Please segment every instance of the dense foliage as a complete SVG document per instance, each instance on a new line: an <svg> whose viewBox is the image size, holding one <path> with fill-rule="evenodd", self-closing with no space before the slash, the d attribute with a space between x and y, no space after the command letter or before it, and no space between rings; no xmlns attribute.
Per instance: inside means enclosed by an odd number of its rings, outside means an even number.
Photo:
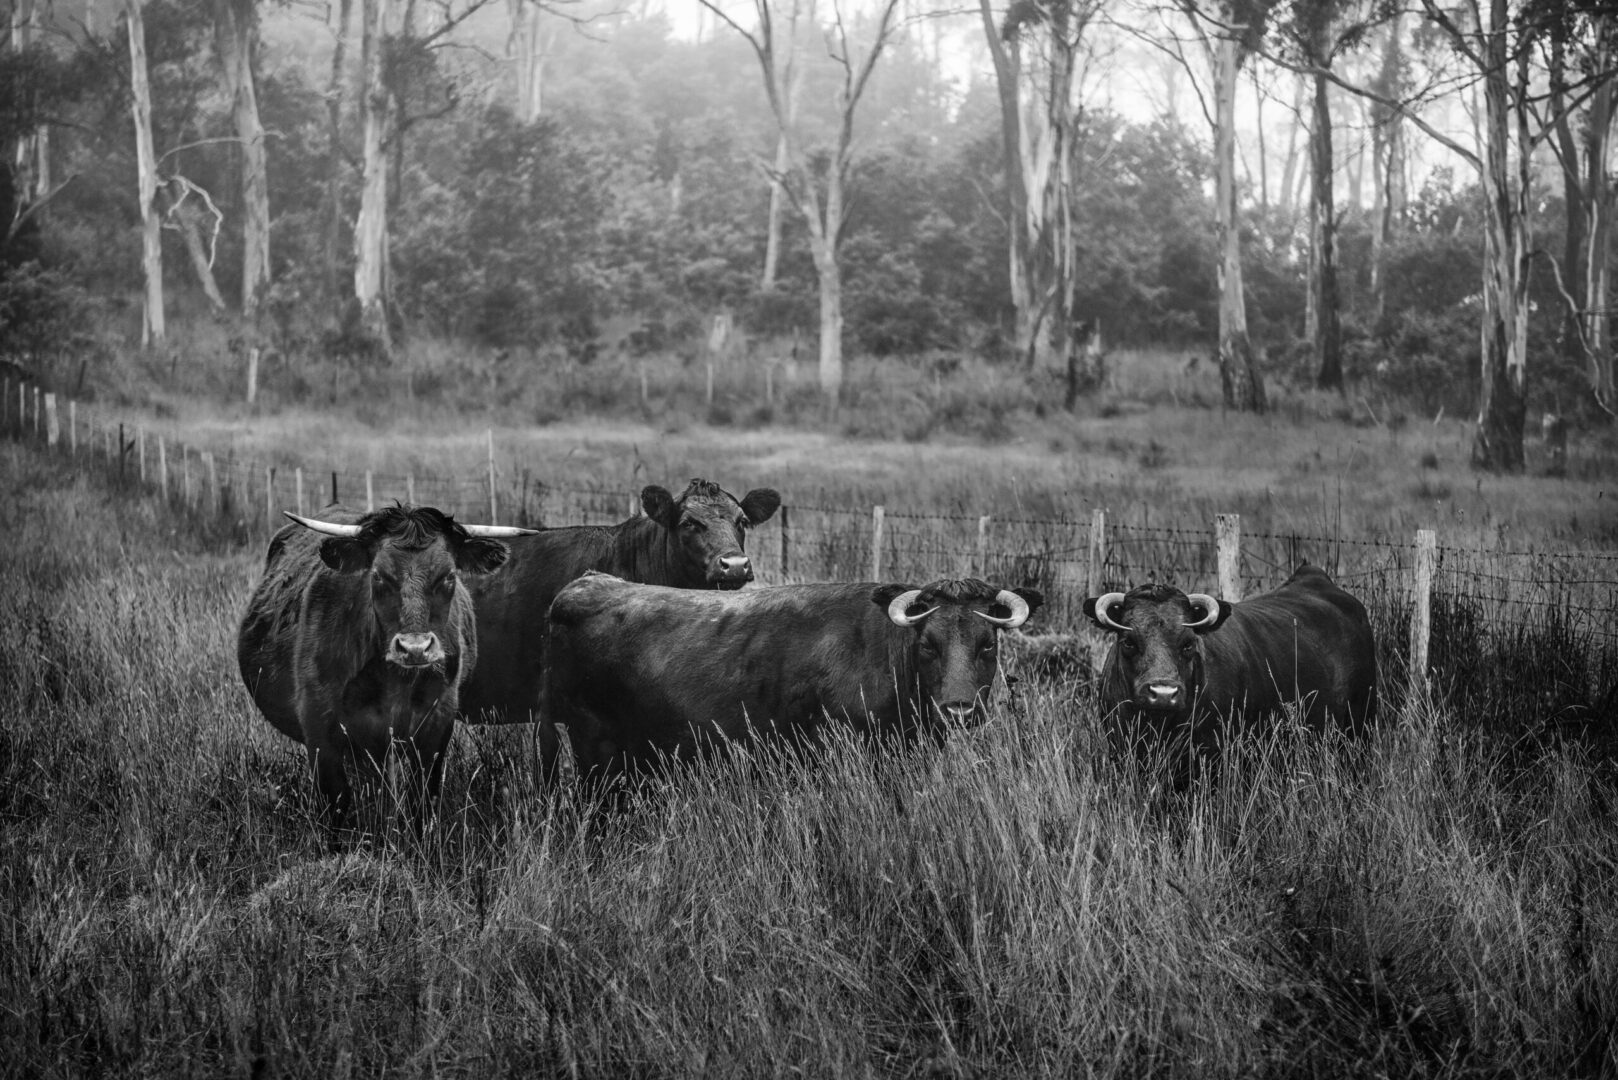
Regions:
<svg viewBox="0 0 1618 1080"><path fill-rule="evenodd" d="M619 15L552 27L541 117L527 124L514 115L504 10L486 7L445 40L395 39L391 47L407 85L393 142L389 292L401 341L437 340L519 358L692 348L715 311L728 310L754 335L811 339L816 329L816 279L800 217L788 206L779 280L761 290L773 131L753 57L732 33L694 41L675 34L665 17ZM1005 355L1010 316L999 107L992 82L953 83L928 58L919 36L901 38L884 61L860 119L850 215L841 239L848 342L865 356ZM63 35L7 57L1 134L8 145L47 122L55 175L75 178L0 248L0 351L26 353L48 370L56 353L128 339L138 328L139 234L123 23ZM1078 302L1109 346L1150 343L1206 352L1217 328L1213 218L1205 125L1173 114L1144 118L1087 108L1077 142ZM333 30L302 12L265 8L258 62L259 104L269 141L273 282L260 331L285 363L311 379L312 365L372 359L343 309L351 288L360 131L347 74L335 148L327 106ZM1386 311L1374 319L1367 285L1371 252L1366 213L1346 207L1341 225L1348 375L1426 411L1471 408L1479 347L1475 303L1482 248L1476 190L1438 173L1411 203L1391 242ZM218 85L209 6L190 0L153 0L145 6L160 173L204 188L220 213L211 269L227 298L240 288L241 208L229 102ZM1273 379L1309 382L1304 325L1307 228L1300 209L1247 194L1249 316ZM1552 408L1577 395L1578 370L1559 358L1560 304L1547 273L1535 277L1534 386ZM830 138L832 74L824 56L811 56L801 101L811 142ZM196 306L181 230L164 228L166 274L174 304ZM1554 234L1562 214L1548 205L1535 228Z"/></svg>

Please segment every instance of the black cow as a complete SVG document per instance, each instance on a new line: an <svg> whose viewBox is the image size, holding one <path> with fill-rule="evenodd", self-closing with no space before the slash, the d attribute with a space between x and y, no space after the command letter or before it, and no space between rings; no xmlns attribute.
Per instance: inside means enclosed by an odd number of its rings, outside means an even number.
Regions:
<svg viewBox="0 0 1618 1080"><path fill-rule="evenodd" d="M687 757L706 739L736 740L751 734L811 736L828 720L847 721L860 731L904 737L943 733L946 721L967 722L980 717L998 665L998 632L1022 625L1043 600L1037 591L1004 589L975 580L939 581L920 589L898 584L853 583L785 585L741 593L699 593L635 584L608 575L589 575L563 589L552 606L547 696L548 719L566 725L581 775L607 777L665 754Z"/></svg>
<svg viewBox="0 0 1618 1080"><path fill-rule="evenodd" d="M1333 724L1358 735L1373 721L1376 703L1376 651L1365 607L1317 567L1303 563L1282 587L1236 604L1162 585L1148 585L1085 600L1084 613L1116 636L1101 673L1100 699L1114 735L1127 741L1195 751L1194 756L1176 758L1183 784L1194 761L1217 750L1222 724L1250 723L1288 703L1299 703L1307 723L1318 730Z"/></svg>
<svg viewBox="0 0 1618 1080"><path fill-rule="evenodd" d="M478 659L471 595L461 576L485 577L507 560L506 539L528 534L531 530L460 524L435 508L397 505L362 515L339 505L322 510L328 521L286 515L298 524L282 527L271 540L263 576L249 602L238 635L238 668L255 702L274 727L307 747L317 788L326 798L330 825L340 830L351 805L351 790L343 759L352 758L361 772L374 784L394 743L400 743L418 770L425 769L427 798L436 794L462 683Z"/></svg>
<svg viewBox="0 0 1618 1080"><path fill-rule="evenodd" d="M738 589L755 577L745 549L746 530L771 518L781 502L777 491L757 488L738 500L711 482L694 478L678 499L658 485L646 486L640 495L644 514L612 526L555 527L511 542L509 564L499 577L472 582L482 659L460 694L463 714L472 722L526 722L538 707L545 671L546 611L565 585L592 570L612 574L627 580L684 589ZM540 731L541 743L554 752L555 736L548 723Z"/></svg>

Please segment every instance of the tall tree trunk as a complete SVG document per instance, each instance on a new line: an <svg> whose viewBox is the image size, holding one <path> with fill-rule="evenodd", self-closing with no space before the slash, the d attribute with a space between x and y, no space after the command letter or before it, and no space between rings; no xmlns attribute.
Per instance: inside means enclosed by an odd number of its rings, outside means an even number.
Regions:
<svg viewBox="0 0 1618 1080"><path fill-rule="evenodd" d="M389 0L362 0L362 73L360 98L362 114L362 187L360 208L355 228L355 265L354 292L363 328L386 348L391 347L385 300L385 279L387 258L388 154L389 99L382 72L382 51Z"/></svg>
<svg viewBox="0 0 1618 1080"><path fill-rule="evenodd" d="M1528 239L1526 212L1529 143L1525 129L1519 131L1517 182L1514 186L1511 167L1512 113L1510 98L1512 71L1508 49L1509 15L1507 0L1491 0L1488 31L1482 36L1486 59L1483 81L1484 160L1481 175L1485 200L1485 245L1482 289L1481 402L1472 451L1473 466L1492 472L1519 472L1524 466L1523 439L1526 415L1525 375L1527 315L1525 288ZM1527 49L1521 49L1518 64L1519 92L1526 90ZM1518 129L1527 128L1521 108L1517 112Z"/></svg>
<svg viewBox="0 0 1618 1080"><path fill-rule="evenodd" d="M767 217L767 232L764 264L760 282L760 291L769 292L775 288L779 261L785 193L780 177L784 174L787 164L787 149L784 134L778 140L771 181Z"/></svg>
<svg viewBox="0 0 1618 1080"><path fill-rule="evenodd" d="M844 374L842 351L844 319L842 304L840 266L835 251L829 249L830 240L818 236L810 243L817 272L819 291L819 384L823 397L829 406L835 406L840 400Z"/></svg>
<svg viewBox="0 0 1618 1080"><path fill-rule="evenodd" d="M1371 230L1370 290L1374 323L1380 325L1386 313L1386 279L1388 248L1394 225L1402 216L1404 208L1404 149L1403 116L1395 109L1374 106L1372 127L1374 178ZM1375 84L1377 91L1385 97L1395 99L1400 96L1403 77L1402 34L1402 15L1396 15L1389 27L1384 42L1380 68Z"/></svg>
<svg viewBox="0 0 1618 1080"><path fill-rule="evenodd" d="M1007 197L1008 283L1013 312L1013 351L1018 358L1031 355L1039 322L1025 222L1028 216L1028 194L1023 169L1020 48L1014 34L1009 41L1003 37L989 0L978 0L986 37L995 71L1001 113L1002 157Z"/></svg>
<svg viewBox="0 0 1618 1080"><path fill-rule="evenodd" d="M142 223L144 294L142 341L143 348L162 343L166 337L162 268L161 223L156 204L157 180L151 121L151 100L141 0L126 0L131 67L132 112L135 128L139 202Z"/></svg>
<svg viewBox="0 0 1618 1080"><path fill-rule="evenodd" d="M1312 205L1314 266L1315 271L1311 286L1316 314L1316 331L1313 343L1318 386L1323 389L1342 389L1341 332L1335 251L1335 215L1334 211L1332 129L1327 77L1318 73L1314 78L1314 116L1311 146L1313 181Z"/></svg>
<svg viewBox="0 0 1618 1080"><path fill-rule="evenodd" d="M1585 185L1584 202L1586 216L1584 261L1582 267L1584 309L1582 317L1591 388L1598 405L1609 414L1618 413L1618 393L1615 389L1614 357L1609 306L1611 294L1610 261L1614 192L1608 166L1618 91L1610 81L1593 93L1586 111L1584 130ZM1607 14L1596 26L1593 60L1597 70L1611 70L1618 61L1618 18Z"/></svg>
<svg viewBox="0 0 1618 1080"><path fill-rule="evenodd" d="M1296 76L1292 108L1288 114L1292 117L1287 142L1287 147L1278 193L1282 210L1290 216L1295 209L1293 193L1299 155L1297 151L1298 131L1304 126L1301 119L1308 81L1306 76L1299 72Z"/></svg>
<svg viewBox="0 0 1618 1080"><path fill-rule="evenodd" d="M215 0L215 37L224 91L232 102L233 121L241 152L241 187L243 206L243 239L242 314L250 321L256 318L259 300L270 279L270 217L265 137L259 114L253 60L257 39L257 15L254 0Z"/></svg>
<svg viewBox="0 0 1618 1080"><path fill-rule="evenodd" d="M1219 292L1219 364L1225 405L1243 411L1264 412L1268 403L1248 335L1242 269L1235 168L1235 95L1241 60L1240 44L1230 35L1220 35L1214 43L1216 66L1216 129L1215 133L1216 197L1216 224L1219 242L1218 284Z"/></svg>
<svg viewBox="0 0 1618 1080"><path fill-rule="evenodd" d="M37 128L17 136L12 159L14 198L18 207L26 207L47 198L51 187L49 152L49 126L41 123ZM11 13L10 28L10 44L14 53L22 53L37 41L40 22L40 0L18 0Z"/></svg>
<svg viewBox="0 0 1618 1080"><path fill-rule="evenodd" d="M541 26L542 7L534 0L509 0L511 27L507 48L508 54L516 60L516 117L526 125L535 122L541 114L543 98L543 77L546 45Z"/></svg>
<svg viewBox="0 0 1618 1080"><path fill-rule="evenodd" d="M325 96L328 122L327 201L327 226L325 238L325 261L327 294L340 311L342 292L339 285L340 239L343 230L342 179L344 163L341 126L344 74L348 28L351 14L352 0L340 0L337 10L337 20L330 78Z"/></svg>

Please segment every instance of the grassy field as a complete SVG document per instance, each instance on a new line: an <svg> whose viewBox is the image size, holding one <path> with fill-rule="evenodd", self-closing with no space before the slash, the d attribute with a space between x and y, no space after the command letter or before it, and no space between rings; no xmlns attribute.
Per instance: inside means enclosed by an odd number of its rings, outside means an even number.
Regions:
<svg viewBox="0 0 1618 1080"><path fill-rule="evenodd" d="M0 443L0 630L0 1042L5 1075L392 1076L528 1074L586 1076L1600 1076L1618 1069L1618 850L1610 761L1550 738L1520 737L1538 721L1486 698L1400 704L1367 746L1343 747L1284 730L1236 750L1219 786L1172 798L1104 754L1083 682L1032 680L988 727L958 734L944 749L875 756L847 744L810 763L760 749L656 783L614 814L534 790L530 730L458 731L439 817L419 840L382 819L354 853L327 856L301 751L256 716L234 672L234 627L262 560L261 546L198 530L84 468ZM619 485L711 474L736 491L756 483L942 510L1114 496L1140 506L1243 509L1271 478L1306 521L1323 521L1341 497L1346 520L1404 531L1429 452L1455 514L1583 543L1615 522L1598 480L1471 480L1450 461L1462 434L1327 424L1284 415L1257 422L1190 410L1054 421L1021 441L840 444L803 432L606 428L560 422L508 434L540 458ZM446 423L425 438L288 415L237 419L216 437L273 452L317 453L477 457L477 440ZM1305 436L1321 454L1293 461Z"/></svg>

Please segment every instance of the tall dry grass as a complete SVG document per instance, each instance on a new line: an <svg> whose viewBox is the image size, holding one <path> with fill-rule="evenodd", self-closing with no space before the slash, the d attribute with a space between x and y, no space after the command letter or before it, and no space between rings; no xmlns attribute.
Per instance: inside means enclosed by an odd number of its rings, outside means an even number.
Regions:
<svg viewBox="0 0 1618 1080"><path fill-rule="evenodd" d="M863 1076L1598 1076L1618 1068L1618 829L1613 826L1610 765L1575 749L1494 736L1442 704L1405 703L1365 746L1342 746L1282 728L1233 749L1218 785L1167 796L1139 766L1107 757L1083 686L1028 677L1018 703L939 748L877 754L844 740L809 761L763 746L653 781L609 810L535 790L528 728L459 731L438 818L421 839L382 820L347 856L325 855L302 754L255 715L234 671L234 630L262 553L211 548L151 508L32 450L0 445L0 501L8 543L0 568L0 815L0 1072L15 1075L312 1075Z"/></svg>

